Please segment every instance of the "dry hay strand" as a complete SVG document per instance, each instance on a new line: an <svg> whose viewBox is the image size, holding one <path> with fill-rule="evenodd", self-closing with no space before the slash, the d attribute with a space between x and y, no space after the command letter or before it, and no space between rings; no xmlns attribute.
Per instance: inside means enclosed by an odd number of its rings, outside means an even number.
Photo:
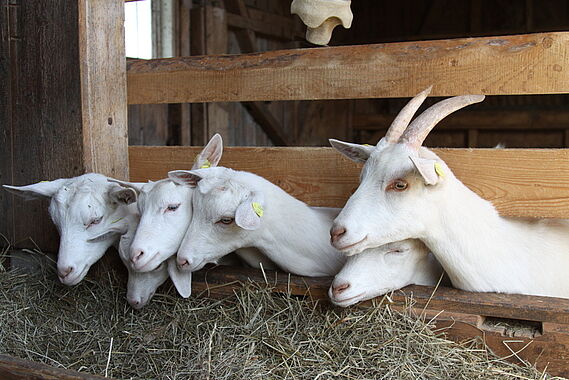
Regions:
<svg viewBox="0 0 569 380"><path fill-rule="evenodd" d="M379 303L369 308L337 309L295 296L273 293L266 285L246 284L232 297L222 300L192 297L186 300L169 295L168 291L157 294L149 305L140 311L132 310L125 301L125 291L113 273L97 282L87 279L76 287L67 287L59 283L52 272L33 275L4 270L0 275L0 352L56 366L123 379L452 379L547 379L552 378L530 367L520 367L497 359L478 342L460 345L447 340L433 332L433 325L414 315L410 308L401 312Z"/></svg>

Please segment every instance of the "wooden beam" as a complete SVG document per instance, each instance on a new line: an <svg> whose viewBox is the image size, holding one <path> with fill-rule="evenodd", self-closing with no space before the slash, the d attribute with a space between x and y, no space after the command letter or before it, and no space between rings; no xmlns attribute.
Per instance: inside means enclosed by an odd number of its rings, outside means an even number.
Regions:
<svg viewBox="0 0 569 380"><path fill-rule="evenodd" d="M1 103L8 102L8 112L0 111L0 136L7 136L0 150L0 158L11 157L0 165L2 183L22 185L43 180L74 176L93 171L119 178L128 178L126 83L124 39L124 2L120 0L104 1L93 0L65 1L40 0L31 2L26 0L11 0L9 7L2 7L2 13L8 11L13 15L12 36L2 42L1 65L9 65L8 70L0 70L1 89L9 88L7 97L2 96ZM45 251L57 251L58 235L49 218L46 201L23 202L20 198L3 194L8 222L0 224L0 234L6 236L12 245L32 247L38 246ZM9 48L4 50L5 41L9 41Z"/></svg>
<svg viewBox="0 0 569 380"><path fill-rule="evenodd" d="M283 133L283 127L264 103L260 102L242 102L243 105L271 140L277 146L281 146L292 145L287 142L287 138ZM241 29L236 32L236 36L241 52L246 53L257 51L257 42L255 32L249 29ZM226 6L231 10L239 15L248 19L249 17L249 11L245 4L244 0L225 0Z"/></svg>
<svg viewBox="0 0 569 380"><path fill-rule="evenodd" d="M235 31L236 37L242 53L251 53L257 51L257 45L255 33L252 29L248 28L240 28ZM235 13L239 16L249 20L249 13L246 5L245 4L244 0L225 0L226 8Z"/></svg>
<svg viewBox="0 0 569 380"><path fill-rule="evenodd" d="M509 318L565 324L569 324L569 299L512 294L467 292L449 287L441 287L433 294L434 288L425 286L408 286L400 291L394 292L392 299L396 304L405 302L405 295L412 296L415 302L415 307L420 309L428 305L429 309L451 311L457 313L504 318ZM318 301L328 301L328 289L333 279L332 277L322 277L314 278L297 276L282 272L272 271L265 271L265 277L259 269L236 267L218 266L208 268L194 273L192 288L194 294L209 290L211 295L218 296L233 295L233 290L239 287L241 283L249 281L268 284L275 287L275 291L290 292L294 295L308 295Z"/></svg>
<svg viewBox="0 0 569 380"><path fill-rule="evenodd" d="M304 31L297 27L293 19L288 17L281 16L266 12L256 9L248 8L249 17L245 17L241 15L232 12L227 14L228 26L233 29L249 29L260 35L287 41L304 38Z"/></svg>
<svg viewBox="0 0 569 380"><path fill-rule="evenodd" d="M448 164L458 178L480 196L493 202L501 214L509 216L569 218L569 199L566 194L569 183L569 151L557 149L433 149ZM286 191L313 206L342 207L358 185L361 166L350 161L330 148L291 147L287 148L252 148L226 147L220 164L239 170L246 170L259 174L281 187ZM202 148L186 147L130 147L131 181L157 180L165 177L170 170L191 168L195 156Z"/></svg>
<svg viewBox="0 0 569 380"><path fill-rule="evenodd" d="M255 54L172 58L128 63L128 100L130 104L147 103L333 99L363 98L410 97L434 83L432 96L449 96L473 93L494 95L569 93L569 71L566 58L569 54L569 32L560 32L511 36L350 46L274 51Z"/></svg>
<svg viewBox="0 0 569 380"><path fill-rule="evenodd" d="M437 130L466 130L470 129L493 130L524 130L529 129L552 130L565 130L569 128L569 111L562 110L548 111L521 111L514 110L510 111L474 111L457 113L449 116L441 121L439 126L437 126ZM396 115L384 114L358 114L354 116L353 128L360 130L386 130L394 119Z"/></svg>
<svg viewBox="0 0 569 380"><path fill-rule="evenodd" d="M37 363L33 361L17 358L6 355L0 355L0 378L8 380L29 380L33 379L54 380L102 380L107 378L99 376L50 366L45 364Z"/></svg>
<svg viewBox="0 0 569 380"><path fill-rule="evenodd" d="M253 118L260 126L274 144L276 146L287 146L292 145L289 140L289 139L283 132L284 127L275 117L265 104L261 102L242 102L243 106L246 108Z"/></svg>
<svg viewBox="0 0 569 380"><path fill-rule="evenodd" d="M226 52L228 44L227 40L228 36L226 20L226 13L223 8L207 5L196 7L191 9L190 13L191 21L191 55L207 55L218 54ZM194 145L204 145L207 141L209 137L216 133L220 133L225 140L229 142L229 123L227 110L220 104L207 104L192 104L191 109L191 143Z"/></svg>

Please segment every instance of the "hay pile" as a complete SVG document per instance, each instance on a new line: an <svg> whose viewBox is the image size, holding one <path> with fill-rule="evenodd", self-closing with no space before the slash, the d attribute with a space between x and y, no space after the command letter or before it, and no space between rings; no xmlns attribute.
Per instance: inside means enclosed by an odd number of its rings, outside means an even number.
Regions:
<svg viewBox="0 0 569 380"><path fill-rule="evenodd" d="M544 379L549 377L530 368L522 368L498 360L475 343L461 346L436 336L428 325L408 312L400 313L383 306L366 309L353 308L344 310L321 306L305 299L291 296L272 294L269 289L252 284L247 285L233 297L222 301L203 298L181 299L167 294L157 294L149 306L137 312L127 305L121 282L110 272L107 279L96 282L87 279L77 287L62 286L52 274L29 275L3 271L0 275L0 352L53 365L121 379L137 378L182 379L190 378L233 379L395 379Z"/></svg>

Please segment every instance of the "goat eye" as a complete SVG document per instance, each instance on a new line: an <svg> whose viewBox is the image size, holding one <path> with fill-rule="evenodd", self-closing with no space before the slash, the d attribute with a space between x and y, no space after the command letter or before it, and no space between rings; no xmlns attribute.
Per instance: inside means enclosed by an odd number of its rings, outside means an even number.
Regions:
<svg viewBox="0 0 569 380"><path fill-rule="evenodd" d="M408 184L406 181L402 180L395 180L385 189L387 190L398 191L400 192L405 190L408 188Z"/></svg>
<svg viewBox="0 0 569 380"><path fill-rule="evenodd" d="M216 223L220 223L223 224L228 225L232 223L233 223L234 219L235 218L231 218L225 217L226 218L222 218Z"/></svg>
<svg viewBox="0 0 569 380"><path fill-rule="evenodd" d="M87 226L87 228L91 227L91 226L99 224L102 220L103 217L102 216L91 220Z"/></svg>
<svg viewBox="0 0 569 380"><path fill-rule="evenodd" d="M177 210L179 208L180 204L179 203L177 204L172 204L168 205L165 211L166 212L173 212Z"/></svg>

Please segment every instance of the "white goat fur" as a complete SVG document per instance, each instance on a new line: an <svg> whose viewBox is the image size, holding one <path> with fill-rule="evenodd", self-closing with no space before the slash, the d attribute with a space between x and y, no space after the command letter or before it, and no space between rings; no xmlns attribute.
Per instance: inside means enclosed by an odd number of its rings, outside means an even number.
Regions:
<svg viewBox="0 0 569 380"><path fill-rule="evenodd" d="M123 188L107 181L107 177L96 173L89 173L77 177L50 181L43 181L35 184L24 186L3 186L9 191L29 199L44 197L50 199L49 213L60 234L60 242L57 265L58 273L61 282L67 285L75 285L83 279L92 265L103 256L106 251L128 228L124 219L129 212L125 201L135 196L131 190Z"/></svg>
<svg viewBox="0 0 569 380"><path fill-rule="evenodd" d="M501 217L491 203L481 198L459 181L445 163L431 151L420 146L428 130L422 129L422 136L415 135L418 126L436 110L434 105L410 125L398 141L384 138L375 147L352 144L331 140L332 145L342 153L357 161L365 161L360 185L335 221L334 228L343 228L346 232L334 242L335 246L349 255L392 242L410 238L420 238L434 254L449 276L454 286L469 291L500 292L565 297L569 297L569 278L565 273L565 268L569 268L569 225L568 221L526 220ZM388 190L397 179L409 183L405 191ZM480 101L481 97L465 96L452 99L469 103ZM437 115L429 121L431 127L445 115ZM434 164L439 165L437 174Z"/></svg>
<svg viewBox="0 0 569 380"><path fill-rule="evenodd" d="M122 185L136 191L138 195L138 207L141 219L130 249L130 257L134 269L143 272L153 271L166 260L176 254L192 218L193 213L192 200L193 188L186 185L186 180L183 175L171 175L170 178L141 185L117 181ZM199 168L205 165L215 167L221 158L223 149L223 143L220 135L216 133L196 158L192 168ZM257 250L251 249L246 249L235 252L241 259L250 265L258 268L261 264L266 268L275 268L273 264ZM176 208L169 211L169 207Z"/></svg>
<svg viewBox="0 0 569 380"><path fill-rule="evenodd" d="M118 248L119 255L128 271L127 298L128 302L133 308L138 309L142 308L150 301L158 287L161 285L170 277L180 295L185 298L191 296L191 272L184 271L180 271L177 267L174 256L168 259L162 263L154 270L147 272L137 272L134 267L130 259L130 247L140 219L138 212L131 209L132 212L125 216L125 220L128 226L127 232L121 236Z"/></svg>
<svg viewBox="0 0 569 380"><path fill-rule="evenodd" d="M90 173L77 177L46 182L21 187L4 186L16 194L31 198L42 196L51 198L49 210L51 217L61 234L61 240L58 258L58 271L60 279L64 284L74 285L80 282L94 263L101 258L111 245L115 245L123 262L128 270L127 299L130 305L137 309L146 305L157 289L170 275L180 294L186 298L190 295L191 274L178 271L174 259L149 273L138 273L133 270L128 254L128 250L138 223L139 217L135 203L136 195L133 191L109 182L109 178L98 173ZM103 215L101 222L86 228L89 222ZM62 275L68 267L75 268L66 276Z"/></svg>
<svg viewBox="0 0 569 380"><path fill-rule="evenodd" d="M359 254L350 256L341 270L335 277L329 290L329 297L334 304L344 307L385 294L412 284L432 286L437 284L443 272L442 268L429 250L419 239L409 239L399 242L395 242L376 248L366 250ZM340 292L335 291L342 287L347 287Z"/></svg>
<svg viewBox="0 0 569 380"><path fill-rule="evenodd" d="M178 264L187 264L188 270L197 270L210 262L215 262L225 255L240 248L249 247L257 248L283 270L297 275L316 276L327 276L337 274L346 258L330 246L328 231L338 210L325 208L311 208L288 194L276 185L254 174L221 167L189 171L177 171L171 174L186 175L188 184L198 188L193 197L194 216L178 252ZM257 203L263 208L263 215L258 217L252 206L253 201ZM226 225L219 222L223 218L234 219L230 224Z"/></svg>

